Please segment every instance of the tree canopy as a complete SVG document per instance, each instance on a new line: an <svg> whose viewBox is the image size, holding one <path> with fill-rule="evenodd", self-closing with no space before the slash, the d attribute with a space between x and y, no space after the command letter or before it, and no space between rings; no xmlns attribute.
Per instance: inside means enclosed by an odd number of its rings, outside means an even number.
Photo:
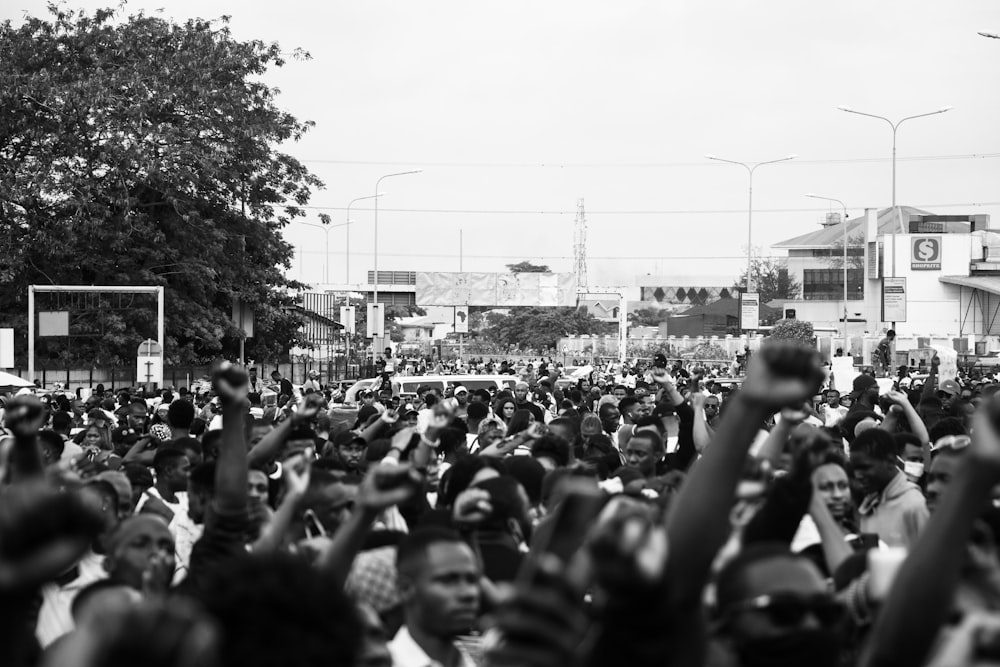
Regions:
<svg viewBox="0 0 1000 667"><path fill-rule="evenodd" d="M26 289L29 284L165 285L167 362L197 362L235 350L239 333L229 322L232 300L240 298L256 310L255 338L248 341L247 355L259 359L271 358L295 343L299 319L287 310L299 285L283 276L294 253L279 231L298 215L321 182L294 158L278 150L281 143L298 140L311 126L275 106L277 92L260 81L266 70L286 64L279 45L235 40L227 28L227 16L215 21L193 19L180 24L140 13L124 17L111 8L88 13L50 4L47 18L27 17L17 27L9 21L0 26L0 99L4 130L0 135L0 253L5 259L0 277L0 323L15 327L22 350L26 328ZM149 335L150 309L105 309L99 301L76 325L82 341L73 344L74 357L102 364L134 359L137 342Z"/></svg>
<svg viewBox="0 0 1000 667"><path fill-rule="evenodd" d="M490 313L486 316L486 327L482 333L487 340L503 347L514 347L524 350L529 349L539 351L555 348L559 338L571 334L604 334L616 332L617 324L601 322L588 313L586 308L561 307L553 308L529 307L511 308L510 314Z"/></svg>
<svg viewBox="0 0 1000 667"><path fill-rule="evenodd" d="M538 265L534 264L529 261L523 261L518 263L505 265L506 267L511 273L520 273L525 272L530 273L535 272L546 273L550 272L550 268L546 265Z"/></svg>
<svg viewBox="0 0 1000 667"><path fill-rule="evenodd" d="M801 285L789 275L786 262L780 259L755 256L751 262L751 277L756 290L760 295L760 302L765 305L776 299L798 299ZM744 268L734 287L741 293L745 291L746 281L746 271Z"/></svg>

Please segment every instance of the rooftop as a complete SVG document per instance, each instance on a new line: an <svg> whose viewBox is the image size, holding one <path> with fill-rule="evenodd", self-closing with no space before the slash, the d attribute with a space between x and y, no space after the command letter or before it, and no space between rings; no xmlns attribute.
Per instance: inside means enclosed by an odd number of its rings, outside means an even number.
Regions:
<svg viewBox="0 0 1000 667"><path fill-rule="evenodd" d="M799 249L826 248L843 243L846 224L848 238L863 230L866 220L864 216L859 216L836 224L824 227L808 233L774 244L772 248ZM878 234L892 234L894 227L900 234L911 216L933 215L929 212L909 206L898 206L899 211L899 218L892 207L881 209L878 213ZM897 226L900 216L904 220L904 227Z"/></svg>

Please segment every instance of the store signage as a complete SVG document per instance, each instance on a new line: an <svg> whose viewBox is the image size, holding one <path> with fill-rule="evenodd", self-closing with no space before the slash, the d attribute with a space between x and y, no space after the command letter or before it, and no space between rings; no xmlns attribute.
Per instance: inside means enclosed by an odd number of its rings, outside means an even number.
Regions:
<svg viewBox="0 0 1000 667"><path fill-rule="evenodd" d="M740 296L740 328L744 330L755 330L759 328L760 324L760 311L759 307L760 301L758 293L742 293Z"/></svg>
<svg viewBox="0 0 1000 667"><path fill-rule="evenodd" d="M883 309L882 321L889 322L905 322L907 314L906 309L906 278L891 278L887 277L883 279L882 303Z"/></svg>
<svg viewBox="0 0 1000 667"><path fill-rule="evenodd" d="M911 241L912 245L911 262L911 270L941 270L941 236L914 236Z"/></svg>

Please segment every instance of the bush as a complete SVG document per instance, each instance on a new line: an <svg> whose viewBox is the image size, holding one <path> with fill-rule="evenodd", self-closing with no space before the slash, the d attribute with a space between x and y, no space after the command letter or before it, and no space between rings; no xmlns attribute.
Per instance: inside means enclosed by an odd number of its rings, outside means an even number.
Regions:
<svg viewBox="0 0 1000 667"><path fill-rule="evenodd" d="M780 319L774 326L769 335L769 338L775 340L796 340L810 345L814 343L814 332L812 324L809 322L793 319Z"/></svg>

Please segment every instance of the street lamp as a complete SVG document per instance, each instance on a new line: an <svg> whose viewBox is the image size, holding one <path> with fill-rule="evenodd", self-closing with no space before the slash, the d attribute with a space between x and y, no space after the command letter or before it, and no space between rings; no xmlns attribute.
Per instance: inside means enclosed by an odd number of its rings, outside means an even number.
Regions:
<svg viewBox="0 0 1000 667"><path fill-rule="evenodd" d="M897 219L897 224L893 226L891 235L892 243L891 277L896 278L896 227L902 227L902 220L898 213L896 206L896 139L899 126L907 120L935 115L947 112L954 107L947 106L937 110L911 116L905 117L894 123L893 121L886 117L855 110L842 104L838 109L850 113L879 119L888 123L892 129L892 210ZM892 327L894 330L896 322L892 322Z"/></svg>
<svg viewBox="0 0 1000 667"><path fill-rule="evenodd" d="M950 105L934 111L919 114L911 116L905 117L894 123L893 121L885 117L869 113L855 110L847 106L842 105L837 108L845 112L879 119L888 123L892 129L893 136L892 151L892 208L895 209L896 205L896 137L899 126L904 122L908 120L940 114L953 109Z"/></svg>
<svg viewBox="0 0 1000 667"><path fill-rule="evenodd" d="M720 158L710 154L705 154L706 159L733 164L741 166L747 170L749 177L748 200L748 238L747 261L746 292L750 293L751 281L752 245L752 203L753 173L759 166L792 160L798 156L793 154L782 158L756 163L746 163Z"/></svg>
<svg viewBox="0 0 1000 667"><path fill-rule="evenodd" d="M379 280L378 275L378 198L379 186L383 179L394 177L422 173L423 169L417 169L408 171L388 174L382 176L377 180L375 189L376 195L371 196L374 200L374 277L373 302L377 307L378 301L378 284Z"/></svg>
<svg viewBox="0 0 1000 667"><path fill-rule="evenodd" d="M978 31L979 35L987 38L996 39L1000 40L1000 34L994 32L986 31Z"/></svg>
<svg viewBox="0 0 1000 667"><path fill-rule="evenodd" d="M839 203L844 211L844 218L843 222L844 226L843 274L844 322L844 337L845 353L848 346L848 262L848 218L846 205L841 200L834 198L810 193L806 193L805 197L814 198Z"/></svg>
<svg viewBox="0 0 1000 667"><path fill-rule="evenodd" d="M329 284L328 277L329 249L329 235L330 227L327 225L320 225L318 224L299 221L301 224L322 229L325 235L325 251L324 260L323 281L325 284Z"/></svg>
<svg viewBox="0 0 1000 667"><path fill-rule="evenodd" d="M345 246L345 284L350 284L350 273L349 269L350 249L350 227L353 222L350 217L350 213L352 205L359 201L371 199L377 199L387 193L382 192L367 196L356 198L350 201L347 207L346 237Z"/></svg>

